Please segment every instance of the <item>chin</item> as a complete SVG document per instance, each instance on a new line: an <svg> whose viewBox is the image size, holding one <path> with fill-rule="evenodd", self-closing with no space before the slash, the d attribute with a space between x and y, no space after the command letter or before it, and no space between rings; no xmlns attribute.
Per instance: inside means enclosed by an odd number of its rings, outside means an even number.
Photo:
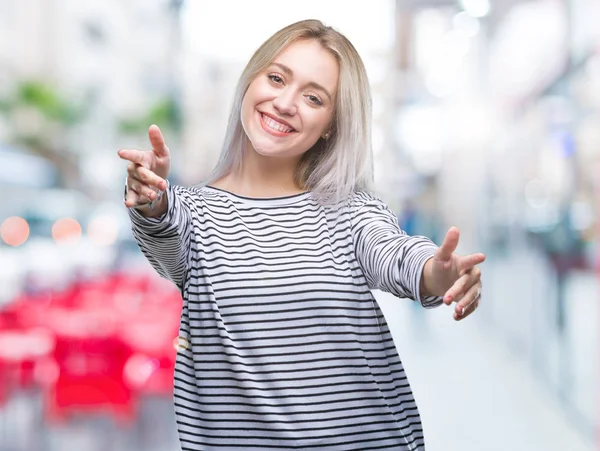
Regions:
<svg viewBox="0 0 600 451"><path fill-rule="evenodd" d="M262 146L254 147L255 152L262 156L267 157L284 157L282 158L288 157L288 158L296 156L294 152L290 152L288 149L276 148L269 146Z"/></svg>
<svg viewBox="0 0 600 451"><path fill-rule="evenodd" d="M290 142L286 143L282 142L275 142L268 136L264 136L262 130L261 130L255 135L253 134L249 136L249 143L251 148L258 154L265 157L284 158L299 158L313 146L311 145L299 145L302 143L294 142Z"/></svg>
<svg viewBox="0 0 600 451"><path fill-rule="evenodd" d="M282 143L275 143L271 142L267 139L261 139L262 137L258 138L260 139L249 140L250 146L256 153L262 156L267 157L281 157L288 158L293 157L298 155L298 151L293 148L289 146L282 145Z"/></svg>

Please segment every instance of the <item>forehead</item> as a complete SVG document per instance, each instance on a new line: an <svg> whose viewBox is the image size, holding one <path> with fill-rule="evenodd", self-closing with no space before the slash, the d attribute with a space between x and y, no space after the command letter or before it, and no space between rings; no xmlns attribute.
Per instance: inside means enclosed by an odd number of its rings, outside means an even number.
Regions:
<svg viewBox="0 0 600 451"><path fill-rule="evenodd" d="M312 82L324 86L330 93L335 93L337 88L339 73L339 65L337 60L331 52L327 50L318 42L314 40L301 40L291 44L287 47L275 58L273 62L283 64L292 70L294 78L301 82L306 83Z"/></svg>

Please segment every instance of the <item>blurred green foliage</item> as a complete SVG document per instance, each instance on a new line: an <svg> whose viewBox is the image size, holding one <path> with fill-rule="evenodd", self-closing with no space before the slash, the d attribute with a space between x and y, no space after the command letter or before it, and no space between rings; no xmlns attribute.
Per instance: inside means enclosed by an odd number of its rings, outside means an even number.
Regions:
<svg viewBox="0 0 600 451"><path fill-rule="evenodd" d="M86 118L90 103L87 98L74 99L63 93L49 81L36 79L24 79L16 82L14 86L5 97L0 98L0 114L6 116L9 126L9 139L13 144L26 149L54 164L59 172L59 184L68 181L76 181L78 177L78 161L75 153L70 151L66 134Z"/></svg>
<svg viewBox="0 0 600 451"><path fill-rule="evenodd" d="M62 95L50 84L46 82L37 80L23 80L18 82L12 93L6 98L0 100L0 112L10 114L20 108L27 107L34 108L46 119L68 127L76 124L85 117L86 102L76 103Z"/></svg>
<svg viewBox="0 0 600 451"><path fill-rule="evenodd" d="M46 118L56 121L66 126L75 125L84 115L84 106L72 103L61 97L53 88L46 84L40 82L30 81L25 81L18 86L17 93L17 101L24 105L34 107L40 111Z"/></svg>
<svg viewBox="0 0 600 451"><path fill-rule="evenodd" d="M179 110L176 102L173 98L167 97L157 101L149 109L146 113L136 117L124 118L119 121L119 131L126 134L141 134L147 132L149 125L154 124L159 125L162 129L166 129L179 132L181 123Z"/></svg>

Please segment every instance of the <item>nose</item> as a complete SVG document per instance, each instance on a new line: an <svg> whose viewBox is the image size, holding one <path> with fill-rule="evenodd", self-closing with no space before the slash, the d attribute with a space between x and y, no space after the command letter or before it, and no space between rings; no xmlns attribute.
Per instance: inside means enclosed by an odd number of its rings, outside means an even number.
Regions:
<svg viewBox="0 0 600 451"><path fill-rule="evenodd" d="M279 95L273 100L273 105L276 110L282 115L287 115L292 116L297 112L297 107L295 97L293 91L290 89L285 89L280 91Z"/></svg>

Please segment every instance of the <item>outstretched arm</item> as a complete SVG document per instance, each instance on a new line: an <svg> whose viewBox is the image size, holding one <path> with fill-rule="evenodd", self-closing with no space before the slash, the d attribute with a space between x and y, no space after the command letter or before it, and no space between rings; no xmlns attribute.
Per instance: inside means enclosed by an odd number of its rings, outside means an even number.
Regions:
<svg viewBox="0 0 600 451"><path fill-rule="evenodd" d="M131 220L133 235L141 250L156 271L162 276L170 280L182 290L188 265L192 230L191 221L189 192L183 188L170 185L166 180L170 167L170 152L158 127L153 125L149 129L149 136L152 149L148 151L128 149L122 149L118 153L121 158L129 161L125 203Z"/></svg>
<svg viewBox="0 0 600 451"><path fill-rule="evenodd" d="M421 290L422 272L426 262L434 255L438 248L430 239L422 236L410 236L400 229L396 217L386 205L378 199L367 198L366 202L353 211L352 229L355 254L366 278L370 288L388 292L400 298L409 298L417 301L427 308L437 307L443 303L441 297L423 295Z"/></svg>

